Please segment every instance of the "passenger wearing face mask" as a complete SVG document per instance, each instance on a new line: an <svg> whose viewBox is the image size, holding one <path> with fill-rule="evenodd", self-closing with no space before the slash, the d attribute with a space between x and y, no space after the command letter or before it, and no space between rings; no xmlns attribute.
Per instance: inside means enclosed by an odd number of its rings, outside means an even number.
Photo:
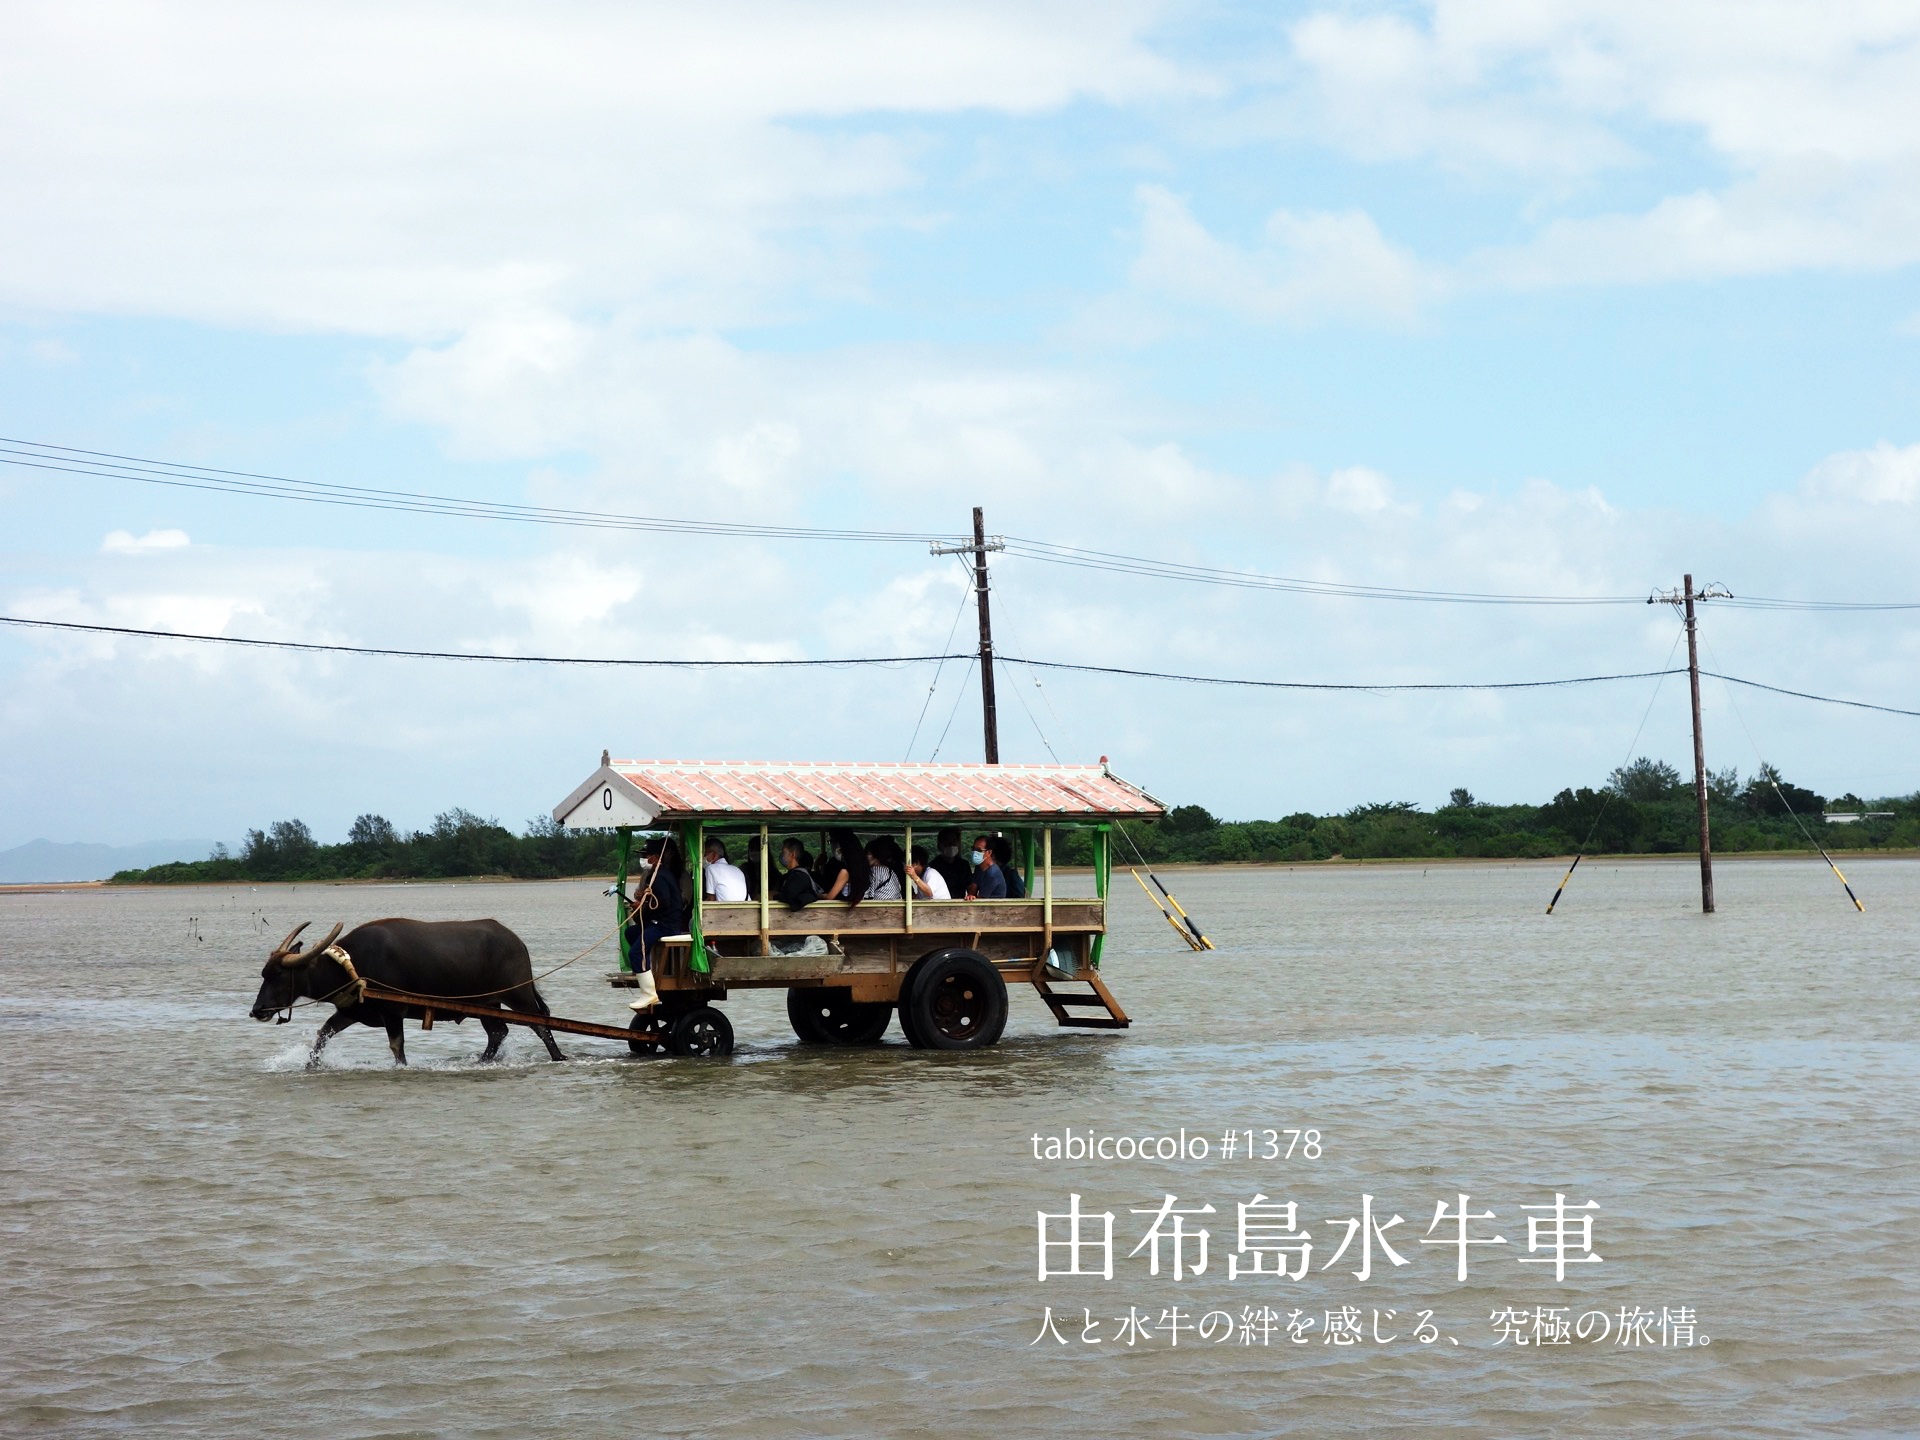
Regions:
<svg viewBox="0 0 1920 1440"><path fill-rule="evenodd" d="M975 841L971 856L973 873L969 894L971 898L984 900L1006 898L1007 888L1004 875L994 860L991 837L981 836Z"/></svg>
<svg viewBox="0 0 1920 1440"><path fill-rule="evenodd" d="M630 962L637 976L639 996L629 1007L637 1012L649 1010L660 1003L653 971L663 937L681 932L684 927L684 901L673 861L676 857L665 837L653 836L644 843L639 863L641 889L627 909L633 917L626 929Z"/></svg>

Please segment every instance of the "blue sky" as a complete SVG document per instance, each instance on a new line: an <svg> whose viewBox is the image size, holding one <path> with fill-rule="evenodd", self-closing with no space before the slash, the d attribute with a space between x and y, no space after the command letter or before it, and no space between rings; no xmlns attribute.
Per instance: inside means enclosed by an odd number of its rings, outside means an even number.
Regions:
<svg viewBox="0 0 1920 1440"><path fill-rule="evenodd" d="M1461 4L754 6L14 6L1 23L0 433L33 440L319 480L662 515L958 532L981 503L994 530L1104 549L1359 584L1554 594L1642 594L1688 570L1752 595L1911 600L1920 510L1920 5ZM296 814L330 837L367 809L414 826L457 804L518 824L563 797L605 747L630 755L902 758L931 671L665 678L270 656L0 631L0 843L227 835ZM961 597L959 570L918 550L583 533L301 506L0 467L0 614L239 635L503 653L779 656L927 653L942 643ZM1164 796L1244 817L1391 799L1540 799L1620 763L1650 686L1499 696L1280 696L1012 671L1002 724L1009 759L1099 756ZM1007 561L996 572L1003 651L1129 667L1326 681L1523 679L1658 668L1674 627L1648 607L1488 610L1266 595ZM1728 671L1791 687L1920 709L1912 615L1720 611L1709 632ZM1913 791L1913 721L1708 689L1710 761L1752 769L1759 750L1815 790ZM950 733L942 758L978 758L978 724L950 666L927 709ZM1681 762L1687 747L1682 691L1665 689L1640 749Z"/></svg>

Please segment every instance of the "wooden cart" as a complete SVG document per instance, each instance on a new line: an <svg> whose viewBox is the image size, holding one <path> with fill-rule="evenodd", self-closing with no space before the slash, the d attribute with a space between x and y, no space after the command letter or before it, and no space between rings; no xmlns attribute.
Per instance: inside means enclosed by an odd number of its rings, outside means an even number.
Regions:
<svg viewBox="0 0 1920 1440"><path fill-rule="evenodd" d="M904 1036L918 1048L974 1049L998 1042L1008 1015L1008 984L1030 984L1061 1026L1119 1029L1131 1023L1100 974L1111 868L1110 834L1115 821L1163 816L1162 803L1098 765L692 763L604 761L553 813L568 828L613 828L620 835L619 889L626 892L635 831L672 832L687 859L692 900L686 935L665 945L655 976L662 1004L634 1021L628 1040L637 1053L725 1054L732 1049L732 1026L717 1006L734 989L783 988L793 1029L803 1042L867 1045L879 1041L897 1013ZM780 843L791 835L818 850L828 829L852 828L863 841L889 834L909 853L916 843L933 851L938 830L959 827L967 846L980 834L1009 837L1028 899L821 902L794 911L772 900ZM748 837L759 837L755 901L723 904L699 899L703 844L719 834L737 859ZM1056 895L1054 857L1069 833L1090 841L1095 895ZM620 969L608 977L617 988L638 984L623 934ZM782 954L811 936L825 953Z"/></svg>

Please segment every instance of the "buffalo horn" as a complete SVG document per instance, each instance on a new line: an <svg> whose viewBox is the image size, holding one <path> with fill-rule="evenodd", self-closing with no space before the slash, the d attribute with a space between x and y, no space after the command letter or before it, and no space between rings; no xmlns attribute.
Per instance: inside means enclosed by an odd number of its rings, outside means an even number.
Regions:
<svg viewBox="0 0 1920 1440"><path fill-rule="evenodd" d="M344 926L340 923L335 923L332 929L325 938L315 948L314 953L319 954L325 952L337 940Z"/></svg>
<svg viewBox="0 0 1920 1440"><path fill-rule="evenodd" d="M311 923L304 921L292 929L281 943L272 953L276 957L284 955L291 950L297 937Z"/></svg>

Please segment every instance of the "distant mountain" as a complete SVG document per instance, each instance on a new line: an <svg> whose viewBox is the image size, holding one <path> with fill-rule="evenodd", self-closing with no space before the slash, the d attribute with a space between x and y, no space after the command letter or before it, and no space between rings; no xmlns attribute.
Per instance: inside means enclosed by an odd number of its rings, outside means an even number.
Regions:
<svg viewBox="0 0 1920 1440"><path fill-rule="evenodd" d="M119 870L148 867L174 861L205 859L216 842L197 839L152 842L125 846L83 843L57 843L38 839L0 853L0 884L49 883L106 879Z"/></svg>

